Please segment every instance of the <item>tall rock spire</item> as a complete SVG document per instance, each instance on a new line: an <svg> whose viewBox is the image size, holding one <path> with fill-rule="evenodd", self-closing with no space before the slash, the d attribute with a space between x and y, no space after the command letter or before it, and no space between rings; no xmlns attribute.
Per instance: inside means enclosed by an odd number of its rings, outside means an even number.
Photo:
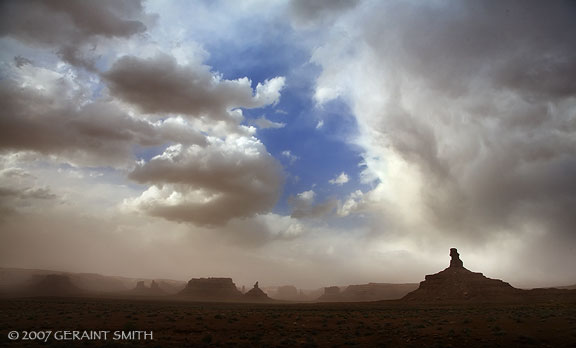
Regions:
<svg viewBox="0 0 576 348"><path fill-rule="evenodd" d="M450 249L450 253L451 259L449 268L450 267L464 268L463 267L463 263L461 259L459 258L459 254L456 248L452 248Z"/></svg>

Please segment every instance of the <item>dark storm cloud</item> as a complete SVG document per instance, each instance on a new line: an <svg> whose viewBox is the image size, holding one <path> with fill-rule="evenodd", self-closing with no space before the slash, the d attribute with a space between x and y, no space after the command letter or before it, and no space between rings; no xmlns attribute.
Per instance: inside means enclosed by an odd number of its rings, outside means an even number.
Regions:
<svg viewBox="0 0 576 348"><path fill-rule="evenodd" d="M512 90L516 90L522 92L526 98L533 99L537 98L541 100L572 97L576 95L576 82L574 78L576 75L576 56L573 51L568 55L564 55L563 52L558 52L558 55L552 54L548 56L528 56L524 55L516 57L515 63L508 66L502 67L497 71L495 84L496 82ZM572 31L576 34L576 29Z"/></svg>
<svg viewBox="0 0 576 348"><path fill-rule="evenodd" d="M371 116L356 116L375 133L375 143L379 149L389 148L415 169L423 181L417 196L423 200L429 215L424 218L445 234L456 235L473 240L486 240L498 232L520 233L526 226L574 242L576 226L576 187L574 183L576 163L576 83L576 47L573 38L576 33L576 4L568 1L499 1L495 2L372 3L361 18L357 33L375 59L364 67L383 82L366 79L368 83L381 83L386 94L386 101L373 104L370 98L354 100Z"/></svg>
<svg viewBox="0 0 576 348"><path fill-rule="evenodd" d="M30 199L53 199L57 197L48 189L46 188L31 188L19 189L4 187L0 187L0 198L7 198Z"/></svg>
<svg viewBox="0 0 576 348"><path fill-rule="evenodd" d="M49 0L42 1L22 0L7 0L0 3L0 37L8 36L33 45L39 45L49 47L59 47L58 52L64 60L72 64L92 68L91 63L82 57L80 46L90 42L94 45L93 39L99 37L111 38L116 37L128 37L146 30L146 24L153 22L153 17L146 15L143 10L142 2L138 0L65 1Z"/></svg>
<svg viewBox="0 0 576 348"><path fill-rule="evenodd" d="M33 178L30 174L23 170L18 168L5 168L0 171L0 223L6 217L17 214L19 208L29 206L36 201L48 201L55 200L59 197L48 188L32 186L21 182Z"/></svg>
<svg viewBox="0 0 576 348"><path fill-rule="evenodd" d="M78 96L67 95L68 89L47 85L43 90L20 86L13 81L5 81L0 87L0 151L33 151L41 154L59 156L73 162L90 165L113 164L120 165L132 158L132 146L136 144L144 146L158 146L168 141L191 143L203 143L203 136L181 124L170 120L155 124L133 118L111 103L103 102L84 103Z"/></svg>
<svg viewBox="0 0 576 348"><path fill-rule="evenodd" d="M20 68L25 65L32 64L32 61L24 57L20 56L15 56L14 58L14 62L17 67Z"/></svg>
<svg viewBox="0 0 576 348"><path fill-rule="evenodd" d="M276 102L284 82L284 78L275 78L258 85L254 97L250 82L247 78L236 80L224 80L213 74L208 66L202 65L179 65L174 57L164 54L160 54L152 58L147 59L131 56L125 56L119 59L104 76L112 93L116 96L135 105L142 111L148 113L174 113L219 120L226 120L230 118L228 113L228 109L241 107L250 108L259 107Z"/></svg>
<svg viewBox="0 0 576 348"><path fill-rule="evenodd" d="M73 1L65 1L49 0L41 1L19 0L4 0L0 6L0 36L11 36L28 42L55 45L71 41L77 42L90 36L119 37L126 37L147 30L141 19L144 15L141 1L125 0Z"/></svg>
<svg viewBox="0 0 576 348"><path fill-rule="evenodd" d="M416 74L441 93L466 93L474 79L488 79L494 82L496 88L506 87L521 92L533 89L540 94L566 96L574 92L572 81L566 81L565 74L574 70L575 50L572 37L576 30L574 20L576 5L569 1L543 2L531 0L519 1L460 3L456 2L420 4L395 4L373 9L372 16L365 27L365 38L383 58L392 60L401 69ZM386 16L386 20L377 20L378 15Z"/></svg>
<svg viewBox="0 0 576 348"><path fill-rule="evenodd" d="M155 18L144 13L140 1L65 2L39 1L3 2L3 21L0 27L0 36L13 38L39 48L54 48L61 60L89 71L63 70L58 67L58 72L37 66L29 60L18 56L13 60L17 68L10 71L0 90L0 154L29 151L75 165L128 167L133 165L134 149L138 146L169 147L165 155L174 155L177 148L183 152L170 160L160 155L147 163L142 162L130 176L133 180L149 184L150 188L132 202L138 210L171 220L192 222L199 225L223 225L231 219L249 217L269 210L278 198L283 178L280 167L258 140L252 137L250 128L241 126L242 114L237 108L256 108L277 103L284 83L284 77L276 77L257 84L253 90L250 79L227 80L201 63L179 64L173 56L160 53L150 58L121 56L106 73L96 72L92 47L104 42L101 38L128 38L144 31ZM144 117L134 117L120 100L133 105L142 113L161 114L162 120L153 123ZM108 85L110 93L96 101L92 95L100 92L97 77ZM206 166L196 169L194 161L203 161ZM222 139L210 138L212 132L217 132ZM162 174L154 171L162 166ZM183 181L173 180L178 175Z"/></svg>
<svg viewBox="0 0 576 348"><path fill-rule="evenodd" d="M250 139L240 137L236 139L229 138L223 141L216 138L210 138L208 146L203 147L195 145L191 146L176 145L169 148L161 155L139 165L129 176L134 181L154 185L132 202L136 208L151 215L163 217L169 220L192 222L197 225L223 225L233 218L242 218L265 212L272 208L279 197L283 175L279 163L267 153L263 145L254 138Z"/></svg>
<svg viewBox="0 0 576 348"><path fill-rule="evenodd" d="M293 0L289 2L293 18L298 24L303 24L307 25L327 19L335 20L335 17L340 13L352 9L359 4L361 0Z"/></svg>

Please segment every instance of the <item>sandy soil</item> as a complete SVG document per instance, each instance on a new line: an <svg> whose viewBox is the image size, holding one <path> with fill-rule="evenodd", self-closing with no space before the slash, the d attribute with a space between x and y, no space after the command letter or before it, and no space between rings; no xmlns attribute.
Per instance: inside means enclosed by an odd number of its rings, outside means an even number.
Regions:
<svg viewBox="0 0 576 348"><path fill-rule="evenodd" d="M261 304L205 303L147 300L76 298L33 298L29 299L0 299L0 346L13 347L125 347L132 346L157 347L403 347L576 347L576 303L432 305L418 304L402 304L393 301L374 303ZM112 340L110 336L105 340L61 341L52 337L44 342L37 340L8 340L8 333L15 330L22 336L24 331L57 330L101 330L131 332L136 330L153 331L153 340Z"/></svg>

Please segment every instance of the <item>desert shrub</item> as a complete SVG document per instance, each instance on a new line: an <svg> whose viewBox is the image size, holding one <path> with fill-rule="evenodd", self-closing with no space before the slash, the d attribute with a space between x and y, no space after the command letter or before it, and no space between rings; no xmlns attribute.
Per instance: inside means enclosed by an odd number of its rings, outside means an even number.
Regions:
<svg viewBox="0 0 576 348"><path fill-rule="evenodd" d="M213 339L212 335L208 334L207 334L203 336L202 341L204 343L208 344L212 342L213 340Z"/></svg>

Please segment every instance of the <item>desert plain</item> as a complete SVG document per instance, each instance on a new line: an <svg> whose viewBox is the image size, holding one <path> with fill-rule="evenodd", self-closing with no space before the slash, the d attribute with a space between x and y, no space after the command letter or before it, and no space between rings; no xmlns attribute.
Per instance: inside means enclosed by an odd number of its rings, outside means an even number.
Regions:
<svg viewBox="0 0 576 348"><path fill-rule="evenodd" d="M8 347L193 347L429 347L576 347L576 303L557 303L551 302L504 304L500 303L462 304L409 304L398 301L386 301L359 303L303 303L299 304L209 303L150 299L94 298L44 298L0 299L0 345ZM61 340L50 339L45 342L37 340L7 340L7 333L13 330L21 331L44 330L92 331L96 330L153 332L153 339L127 340Z"/></svg>

